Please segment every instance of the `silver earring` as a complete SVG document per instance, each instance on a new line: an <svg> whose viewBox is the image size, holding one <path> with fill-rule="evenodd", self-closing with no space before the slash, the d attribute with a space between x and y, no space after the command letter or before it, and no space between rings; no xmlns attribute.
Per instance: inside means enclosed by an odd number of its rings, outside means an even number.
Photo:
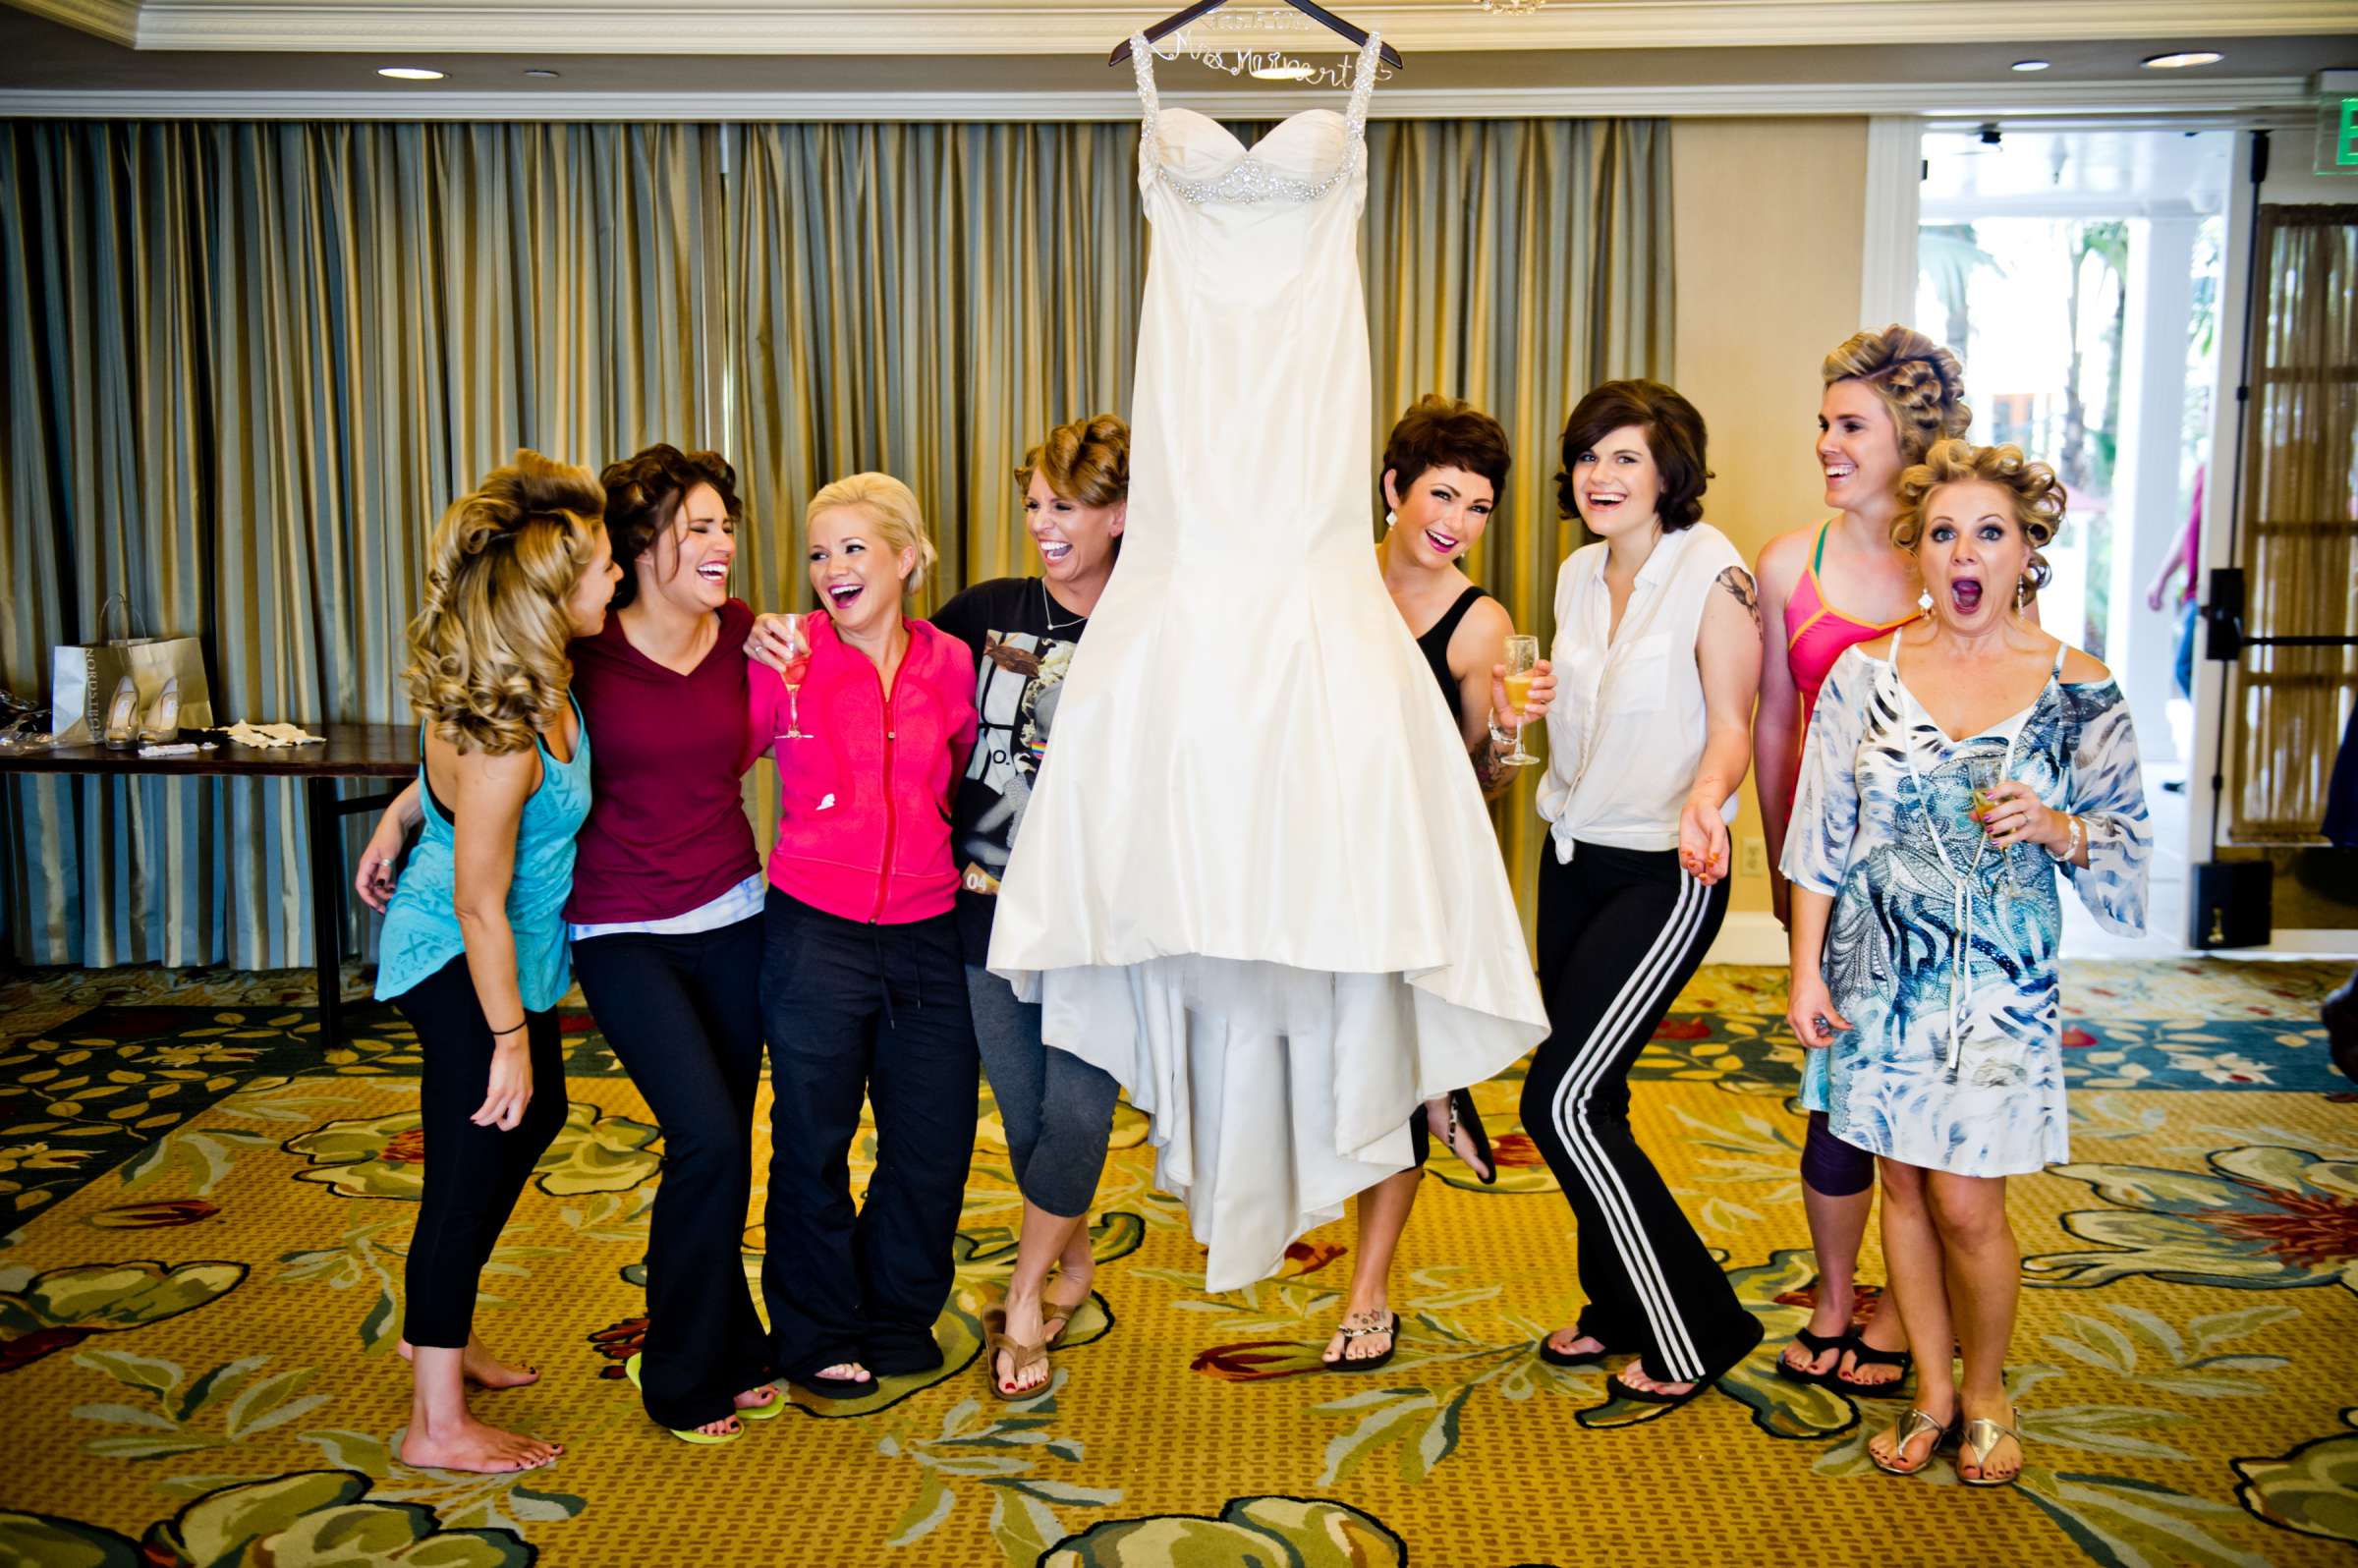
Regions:
<svg viewBox="0 0 2358 1568"><path fill-rule="evenodd" d="M1928 613L1933 610L1935 602L1934 597L1931 593L1928 587L1921 591L1917 601L1920 612Z"/></svg>
<svg viewBox="0 0 2358 1568"><path fill-rule="evenodd" d="M1385 517L1387 528L1395 527L1397 522L1396 512L1391 510L1387 510Z"/></svg>
<svg viewBox="0 0 2358 1568"><path fill-rule="evenodd" d="M2025 606L2025 582L2018 578L2015 598L2015 610L2018 615L2022 612Z"/></svg>

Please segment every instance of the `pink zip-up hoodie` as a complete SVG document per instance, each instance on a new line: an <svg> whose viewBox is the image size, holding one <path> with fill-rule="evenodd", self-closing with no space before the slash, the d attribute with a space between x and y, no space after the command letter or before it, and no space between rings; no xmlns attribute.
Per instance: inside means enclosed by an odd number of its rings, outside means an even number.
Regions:
<svg viewBox="0 0 2358 1568"><path fill-rule="evenodd" d="M972 655L964 644L923 620L908 620L909 645L887 700L878 670L867 655L841 642L823 611L807 621L812 657L796 702L803 739L782 739L789 727L789 696L779 672L756 661L749 666L750 741L757 756L768 751L777 760L781 807L778 834L767 864L770 884L798 901L844 919L890 925L950 913L959 882L950 844L950 804L978 737Z"/></svg>

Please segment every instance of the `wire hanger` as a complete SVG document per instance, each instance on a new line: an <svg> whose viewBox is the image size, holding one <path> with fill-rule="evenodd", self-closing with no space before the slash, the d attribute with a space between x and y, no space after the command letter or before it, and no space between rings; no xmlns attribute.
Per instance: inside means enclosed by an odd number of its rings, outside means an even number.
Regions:
<svg viewBox="0 0 2358 1568"><path fill-rule="evenodd" d="M1369 33L1310 0L1283 0L1288 6L1364 48ZM1202 0L1144 30L1143 37L1151 44L1220 8L1227 0ZM1108 66L1117 66L1131 58L1132 48L1129 38L1124 38L1109 55ZM1379 59L1396 70L1404 68L1404 61L1388 41L1379 47Z"/></svg>

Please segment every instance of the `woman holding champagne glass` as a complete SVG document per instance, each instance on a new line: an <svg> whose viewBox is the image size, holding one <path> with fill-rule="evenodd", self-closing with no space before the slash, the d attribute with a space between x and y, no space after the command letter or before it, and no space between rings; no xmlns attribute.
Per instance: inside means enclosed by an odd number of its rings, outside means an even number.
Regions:
<svg viewBox="0 0 2358 1568"><path fill-rule="evenodd" d="M2018 451L1943 440L1902 476L1891 539L1917 561L1929 614L1898 632L1844 651L1828 675L1812 720L1783 865L1792 887L1790 1024L1824 1068L1830 1132L1880 1164L1883 1248L1899 1312L1920 1357L1912 1409L1869 1449L1882 1470L1913 1475L1955 1439L1959 1480L1985 1487L2014 1482L2025 1460L2003 1374L2019 1285L2020 1250L2005 1213L2006 1181L2070 1157L2058 1007L2059 873L2105 927L2134 935L2142 929L2151 845L2133 730L2120 690L2098 660L2042 633L2022 612L2048 577L2041 551L2062 523L2065 493L2050 471ZM1945 1348L1962 1346L1962 1378Z"/></svg>
<svg viewBox="0 0 2358 1568"><path fill-rule="evenodd" d="M1480 543L1502 490L1511 460L1505 431L1494 420L1462 402L1429 394L1403 415L1387 439L1380 476L1388 526L1376 551L1385 586L1430 667L1487 799L1502 794L1528 756L1520 752L1521 723L1544 715L1554 683L1533 638L1515 636L1506 609L1472 581L1457 563ZM1322 1355L1332 1371L1372 1371L1392 1359L1399 1324L1388 1307L1389 1265L1411 1212L1432 1138L1444 1140L1486 1185L1495 1179L1487 1140L1468 1090L1426 1101L1409 1125L1416 1163L1362 1192L1357 1199L1358 1243L1343 1320ZM1513 725L1517 742L1511 749L1500 739L1500 725Z"/></svg>
<svg viewBox="0 0 2358 1568"><path fill-rule="evenodd" d="M953 908L958 883L949 829L953 794L976 740L972 663L960 642L905 611L935 556L914 494L892 476L864 473L826 485L806 508L808 576L824 611L796 620L784 671L755 663L748 683L753 746L775 759L780 797L778 833L769 859L761 987L774 1090L763 1283L775 1368L792 1381L825 1397L859 1398L876 1391L876 1376L913 1373L941 1364L932 1328L953 1284L952 1251L974 1138L979 1070ZM877 1163L862 1205L852 1204L847 1163L865 1099L875 1111Z"/></svg>
<svg viewBox="0 0 2358 1568"><path fill-rule="evenodd" d="M1578 1271L1587 1306L1578 1323L1558 1329L1540 1346L1543 1359L1564 1367L1631 1355L1607 1385L1621 1399L1676 1406L1699 1395L1746 1355L1762 1335L1631 1132L1628 1070L1714 937L1725 912L1735 793L1746 773L1762 640L1751 576L1727 538L1699 518L1708 474L1704 420L1683 396L1656 381L1605 382L1580 400L1563 431L1559 501L1600 538L1566 559L1557 582L1554 661L1573 678L1548 716L1550 763L1538 794L1554 852L1541 861L1538 915L1539 971L1552 1031L1534 1055L1522 1095L1522 1123L1555 1173L1578 1218Z"/></svg>

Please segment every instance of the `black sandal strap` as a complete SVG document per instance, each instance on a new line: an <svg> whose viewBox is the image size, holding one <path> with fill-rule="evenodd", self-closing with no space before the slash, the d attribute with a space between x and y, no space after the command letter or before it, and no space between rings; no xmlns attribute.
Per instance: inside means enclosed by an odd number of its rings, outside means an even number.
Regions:
<svg viewBox="0 0 2358 1568"><path fill-rule="evenodd" d="M1906 1349L1886 1351L1873 1347L1860 1340L1849 1347L1854 1358L1853 1370L1871 1366L1893 1367L1905 1371L1913 1366L1912 1352Z"/></svg>
<svg viewBox="0 0 2358 1568"><path fill-rule="evenodd" d="M1828 1335L1816 1333L1805 1326L1794 1330L1791 1338L1809 1349L1813 1359L1827 1352L1851 1348L1854 1343L1853 1334L1847 1330Z"/></svg>

